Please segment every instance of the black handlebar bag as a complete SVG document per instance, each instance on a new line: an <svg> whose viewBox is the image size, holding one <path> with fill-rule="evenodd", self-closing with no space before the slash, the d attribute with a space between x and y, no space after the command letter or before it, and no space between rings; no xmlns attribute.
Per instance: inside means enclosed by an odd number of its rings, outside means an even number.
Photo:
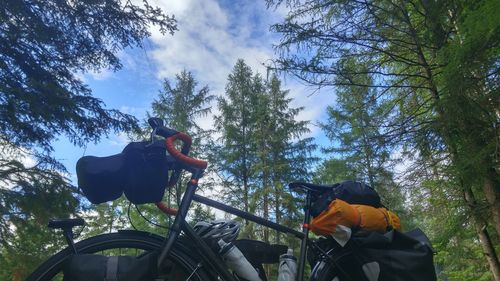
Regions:
<svg viewBox="0 0 500 281"><path fill-rule="evenodd" d="M97 204L117 199L124 193L133 204L154 203L161 201L168 182L169 172L175 164L175 160L167 154L165 144L163 141L152 142L146 141L144 142L133 142L128 144L121 153L112 156L106 157L85 156L79 159L76 169L78 180L78 185L84 194L92 203Z"/></svg>
<svg viewBox="0 0 500 281"><path fill-rule="evenodd" d="M106 157L85 156L79 159L76 166L76 170L78 181L78 186L86 197L91 203L98 204L117 199L123 194L123 190L127 179L127 168L125 164L125 158L123 153L122 153Z"/></svg>
<svg viewBox="0 0 500 281"><path fill-rule="evenodd" d="M162 140L153 143L149 142L133 142L127 145L122 152L125 156L125 164L128 168L127 180L124 187L124 192L129 201L135 204L153 203L160 202L163 197L165 189L167 185L169 177L169 172L172 168L174 164L173 158L167 154L165 144Z"/></svg>

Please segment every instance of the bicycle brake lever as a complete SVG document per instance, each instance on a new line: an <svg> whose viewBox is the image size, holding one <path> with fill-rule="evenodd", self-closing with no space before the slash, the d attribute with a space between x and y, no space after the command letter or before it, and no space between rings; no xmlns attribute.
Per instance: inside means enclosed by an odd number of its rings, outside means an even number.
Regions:
<svg viewBox="0 0 500 281"><path fill-rule="evenodd" d="M151 118L149 118L148 121L149 125L154 129L159 128L157 127L162 127L164 124L163 120L161 118L153 117Z"/></svg>

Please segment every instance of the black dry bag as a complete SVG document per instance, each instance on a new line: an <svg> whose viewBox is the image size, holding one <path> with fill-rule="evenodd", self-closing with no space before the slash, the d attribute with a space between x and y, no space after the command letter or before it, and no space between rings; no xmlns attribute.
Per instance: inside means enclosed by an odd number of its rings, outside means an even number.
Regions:
<svg viewBox="0 0 500 281"><path fill-rule="evenodd" d="M105 280L122 281L135 281L156 280L157 274L157 256L156 252L150 252L139 257L127 256L105 256L94 254L80 254L71 256L63 265L64 278L63 281L101 281Z"/></svg>
<svg viewBox="0 0 500 281"><path fill-rule="evenodd" d="M377 208L382 207L380 196L378 194L372 187L363 183L354 181L344 181L344 182L333 185L331 190L320 195L317 198L313 203L310 211L312 216L315 217L328 208L329 204L335 199L340 199L350 204L368 205Z"/></svg>

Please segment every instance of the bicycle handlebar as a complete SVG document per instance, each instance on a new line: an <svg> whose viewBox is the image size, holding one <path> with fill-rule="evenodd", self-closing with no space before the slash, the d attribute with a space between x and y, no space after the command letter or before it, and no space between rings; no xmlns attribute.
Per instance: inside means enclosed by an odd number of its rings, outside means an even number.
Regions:
<svg viewBox="0 0 500 281"><path fill-rule="evenodd" d="M148 122L154 130L154 133L165 138L166 140L166 148L169 154L179 161L196 168L205 169L207 166L208 162L190 157L188 155L192 142L192 138L188 135L184 133L163 126L163 120L159 118L150 118ZM175 140L181 140L183 143L183 145L180 152L174 145Z"/></svg>
<svg viewBox="0 0 500 281"><path fill-rule="evenodd" d="M204 169L207 167L208 162L190 157L186 155L188 152L192 143L192 138L186 134L181 132L177 132L177 133L173 135L166 138L166 148L170 155L180 161L197 168ZM182 140L183 144L181 151L177 150L174 144L174 140Z"/></svg>

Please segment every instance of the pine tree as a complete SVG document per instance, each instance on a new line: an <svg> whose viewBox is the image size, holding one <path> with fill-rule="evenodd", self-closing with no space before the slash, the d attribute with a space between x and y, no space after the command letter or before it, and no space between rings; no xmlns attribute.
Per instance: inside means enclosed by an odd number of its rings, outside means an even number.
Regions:
<svg viewBox="0 0 500 281"><path fill-rule="evenodd" d="M288 97L288 91L281 88L281 81L274 74L268 82L264 82L259 74L254 75L252 70L240 59L230 74L226 88L227 98L219 98L219 105L221 115L216 118L217 129L221 134L221 146L218 152L219 173L224 178L224 200L234 206L267 219L273 219L278 223L295 228L301 223L303 198L293 196L284 189L287 183L296 180L309 180L311 176L311 168L316 159L311 154L315 147L311 138L304 138L303 135L309 132L308 126L309 122L296 120L297 116L303 108L290 108L292 99ZM279 232L273 233L267 228L248 223L244 227L240 237L250 237L270 242L274 239L277 244L282 242ZM296 239L288 236L286 243L292 247L298 246ZM266 272L271 275L275 273L270 267L266 267Z"/></svg>
<svg viewBox="0 0 500 281"><path fill-rule="evenodd" d="M380 90L368 87L373 83L372 78L367 75L363 76L358 75L354 77L345 76L338 79L338 84L346 84L346 86L337 86L335 106L327 106L327 112L328 116L326 121L320 125L333 145L324 149L325 153L332 153L345 161L345 165L349 168L353 180L357 180L367 183L378 191L387 207L402 213L403 194L394 181L391 169L392 162L391 153L395 149L390 142L390 135L388 131L387 117L394 113L391 109L392 102L376 99L380 94ZM345 72L360 72L367 71L363 65L359 65L354 59L346 59L343 65ZM354 84L367 85L366 87L352 86L347 85L349 81Z"/></svg>
<svg viewBox="0 0 500 281"><path fill-rule="evenodd" d="M219 100L221 115L216 118L218 129L222 134L221 139L224 143L219 150L220 174L225 178L225 200L229 203L268 219L274 217L277 222L295 227L300 217L300 198L295 198L285 191L285 184L297 179L307 180L311 178L310 169L316 159L310 155L315 148L311 138L301 137L308 132L308 122L295 120L297 116L303 108L289 108L291 100L288 96L288 91L281 89L281 82L274 74L268 83L264 83L258 74L254 75L249 67L239 60L228 80L228 84L226 88L228 97ZM250 224L246 228L243 235L251 233L261 233L260 237L266 241L272 240L268 229L261 229ZM275 241L280 242L280 235L274 234Z"/></svg>
<svg viewBox="0 0 500 281"><path fill-rule="evenodd" d="M308 128L309 122L296 120L303 107L293 108L289 107L292 99L288 97L290 91L281 89L281 82L276 75L273 75L267 85L268 105L270 114L269 121L270 132L267 138L271 153L269 154L270 172L271 177L274 209L274 215L277 223L282 223L291 227L294 227L299 224L302 216L301 201L303 198L293 196L286 188L286 184L292 181L302 180L305 181L311 180L311 170L318 158L312 156L312 153L316 148L312 138L304 138L303 136L310 132ZM276 244L281 242L281 235L277 232L275 235Z"/></svg>
<svg viewBox="0 0 500 281"><path fill-rule="evenodd" d="M218 99L218 106L221 114L215 118L216 130L221 133L220 141L221 145L217 153L218 156L216 161L219 166L218 170L223 180L223 196L226 202L235 207L240 208L246 212L255 212L255 205L251 204L251 198L253 191L255 177L253 167L256 161L255 144L252 140L252 136L256 130L256 126L255 121L257 117L256 110L257 94L254 89L262 89L259 79L255 79L252 70L245 64L243 60L238 60L228 78L228 82L226 86L226 97L222 97ZM253 235L248 229L248 236ZM248 221L244 225L249 226Z"/></svg>
<svg viewBox="0 0 500 281"><path fill-rule="evenodd" d="M271 119L272 114L269 106L270 100L266 90L266 85L258 73L254 78L253 84L255 115L254 123L255 131L250 135L250 139L253 143L255 148L255 163L252 167L252 173L255 177L255 190L251 197L254 206L261 206L254 211L268 221L272 209L271 199L273 188L271 178L272 173L271 168L271 161L270 156L272 148L269 143L269 140L272 135ZM262 228L258 227L257 230L261 230L263 241L268 242L270 241L269 229L265 227Z"/></svg>

